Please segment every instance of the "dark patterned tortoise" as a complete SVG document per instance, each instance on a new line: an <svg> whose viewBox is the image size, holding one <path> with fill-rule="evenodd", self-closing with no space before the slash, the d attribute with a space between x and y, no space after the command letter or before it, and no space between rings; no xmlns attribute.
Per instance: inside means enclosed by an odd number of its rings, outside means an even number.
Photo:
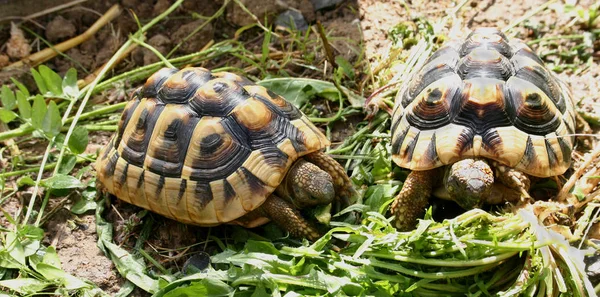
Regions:
<svg viewBox="0 0 600 297"><path fill-rule="evenodd" d="M530 185L529 176L548 177L563 174L570 165L574 139L575 114L573 101L568 88L545 67L543 61L521 40L510 40L498 29L482 28L473 31L464 41L451 42L434 53L425 64L398 93L392 121L392 145L393 161L399 166L412 170L390 209L396 217L396 227L402 230L412 229L422 215L431 194L456 201L462 207L468 209L481 206L483 202L496 203L507 200L514 201L527 195Z"/></svg>
<svg viewBox="0 0 600 297"><path fill-rule="evenodd" d="M307 118L303 113L280 96L237 75L225 72L213 73L203 68L186 68L181 70L165 68L152 75L143 86L136 91L124 110L115 135L100 152L96 164L97 178L100 188L125 201L181 222L203 226L212 226L224 223L239 224L246 227L254 227L272 220L295 236L315 239L320 235L301 215L297 209L330 203L335 198L346 202L353 191L350 181L341 165L320 151L331 143Z"/></svg>

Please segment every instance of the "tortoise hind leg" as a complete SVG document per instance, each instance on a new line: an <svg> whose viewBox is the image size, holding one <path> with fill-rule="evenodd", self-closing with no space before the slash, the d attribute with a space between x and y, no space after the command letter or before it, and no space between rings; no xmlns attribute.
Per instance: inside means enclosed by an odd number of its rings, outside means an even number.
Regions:
<svg viewBox="0 0 600 297"><path fill-rule="evenodd" d="M417 219L423 216L425 210L437 179L441 178L439 169L425 171L412 171L407 177L400 192L396 197L391 207L391 212L395 217L395 227L401 231L408 231L416 227Z"/></svg>
<svg viewBox="0 0 600 297"><path fill-rule="evenodd" d="M325 153L318 151L303 156L306 160L316 165L329 174L332 178L335 190L336 196L345 206L349 206L351 203L351 199L356 195L356 191L354 188L350 179L347 175L345 169L336 161L331 157Z"/></svg>
<svg viewBox="0 0 600 297"><path fill-rule="evenodd" d="M291 203L273 194L266 199L266 201L256 210L261 212L283 229L288 231L294 237L306 238L313 241L319 238L320 236L319 232L301 215L299 211L295 209Z"/></svg>

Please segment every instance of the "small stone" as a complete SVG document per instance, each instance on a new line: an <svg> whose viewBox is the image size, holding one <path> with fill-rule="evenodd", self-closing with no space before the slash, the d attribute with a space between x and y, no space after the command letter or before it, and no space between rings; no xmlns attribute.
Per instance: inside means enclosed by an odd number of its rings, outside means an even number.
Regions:
<svg viewBox="0 0 600 297"><path fill-rule="evenodd" d="M331 7L336 5L343 1L341 0L311 0L315 10L320 10L322 9Z"/></svg>
<svg viewBox="0 0 600 297"><path fill-rule="evenodd" d="M0 55L0 68L4 67L8 65L10 61L8 56L1 54Z"/></svg>
<svg viewBox="0 0 600 297"><path fill-rule="evenodd" d="M310 0L283 0L283 1L288 9L295 9L299 11L300 11L307 23L311 23L315 21L316 19L316 13L312 3Z"/></svg>
<svg viewBox="0 0 600 297"><path fill-rule="evenodd" d="M272 23L271 19L285 9L277 1L271 0L239 0L262 24L265 20L265 16L267 19L267 23ZM227 16L230 22L238 26L244 26L255 23L254 19L235 2L233 5L229 6Z"/></svg>
<svg viewBox="0 0 600 297"><path fill-rule="evenodd" d="M304 31L308 29L308 24L305 19L301 12L293 9L289 9L278 16L275 22L276 25L285 27L290 28L294 28L301 31Z"/></svg>
<svg viewBox="0 0 600 297"><path fill-rule="evenodd" d="M50 42L54 42L65 39L75 36L77 30L74 24L70 21L59 15L52 20L46 27L45 33L46 37Z"/></svg>
<svg viewBox="0 0 600 297"><path fill-rule="evenodd" d="M205 25L203 28L190 37L184 42L182 41L190 34L205 22L204 20L197 20L179 27L171 36L171 39L174 44L181 42L183 42L179 50L182 54L187 54L199 51L212 39L214 34L212 25L210 23Z"/></svg>
<svg viewBox="0 0 600 297"><path fill-rule="evenodd" d="M29 55L31 51L31 47L28 40L24 37L24 33L18 26L11 22L10 38L6 44L6 52L8 56L14 59L20 59L25 57Z"/></svg>

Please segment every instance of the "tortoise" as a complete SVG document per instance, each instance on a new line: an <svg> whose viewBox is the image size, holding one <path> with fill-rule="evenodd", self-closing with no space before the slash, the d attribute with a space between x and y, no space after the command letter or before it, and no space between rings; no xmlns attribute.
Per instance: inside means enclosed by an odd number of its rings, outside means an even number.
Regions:
<svg viewBox="0 0 600 297"><path fill-rule="evenodd" d="M567 86L550 72L539 57L524 43L517 39L510 40L500 31L494 28L479 28L471 32L464 40L449 42L433 54L397 93L392 117L391 138L392 161L399 166L411 170L391 207L391 212L396 216L395 225L399 230L408 230L414 227L432 195L452 200L465 209L481 207L483 203L517 202L529 198L530 177L549 177L563 174L569 168L574 144L575 116L573 99Z"/></svg>
<svg viewBox="0 0 600 297"><path fill-rule="evenodd" d="M252 227L261 225L271 220L294 236L314 239L319 236L319 231L300 214L299 209L331 203L333 199L347 201L354 190L342 166L320 150L330 145L329 140L300 110L275 93L236 74L225 72L213 72L199 67L182 69L164 68L149 77L143 86L134 91L121 116L117 131L107 145L100 150L95 166L100 189L122 200L180 222L202 226L212 226L226 223Z"/></svg>

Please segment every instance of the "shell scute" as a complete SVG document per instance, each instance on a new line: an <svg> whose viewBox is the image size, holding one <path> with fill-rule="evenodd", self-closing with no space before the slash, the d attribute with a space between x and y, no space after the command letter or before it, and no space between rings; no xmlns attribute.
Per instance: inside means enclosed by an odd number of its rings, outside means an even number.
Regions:
<svg viewBox="0 0 600 297"><path fill-rule="evenodd" d="M98 180L109 192L126 201L185 223L209 226L236 221L242 216L260 206L281 182L293 162L301 156L324 148L330 144L326 137L294 106L278 95L238 75L224 72L213 73L203 68L186 68L181 70L165 68L152 75L142 88L133 93L132 100L127 104L115 136L100 152L96 165Z"/></svg>
<svg viewBox="0 0 600 297"><path fill-rule="evenodd" d="M574 138L575 117L573 99L566 85L558 80L528 46L519 40L510 40L499 30L491 28L476 29L461 42L451 42L432 55L428 61L406 84L397 94L395 107L392 116L392 150L394 162L400 166L414 170L427 170L450 164L464 158L477 157L488 158L535 176L544 177L561 174L569 167Z"/></svg>

